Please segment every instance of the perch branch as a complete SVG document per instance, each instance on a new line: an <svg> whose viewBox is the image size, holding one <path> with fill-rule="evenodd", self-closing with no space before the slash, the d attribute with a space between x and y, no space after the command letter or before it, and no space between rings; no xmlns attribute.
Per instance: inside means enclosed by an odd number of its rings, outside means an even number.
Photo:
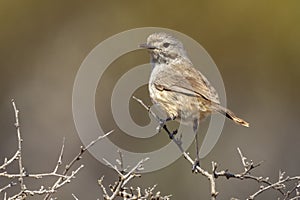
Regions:
<svg viewBox="0 0 300 200"><path fill-rule="evenodd" d="M260 189L250 196L247 200L252 200L262 193L270 189L273 189L277 191L282 195L283 195L285 199L289 198L292 193L296 193L293 199L300 195L298 189L300 186L300 176L288 177L290 176L284 177L284 173L280 173L279 180L273 183L270 181L268 177L255 176L250 174L252 170L260 166L262 162L254 164L253 161L248 161L246 157L244 156L239 148L237 148L244 170L243 172L234 174L229 172L228 170L217 171L217 163L212 161L212 172L209 172L197 165L196 168L196 172L198 172L209 180L210 184L210 188L211 200L215 200L218 194L216 187L216 179L221 176L230 179L232 178L241 180L248 179L254 180L259 183L263 183L267 186L261 186ZM181 138L174 138L170 137L177 146L182 153L184 157L193 167L194 161L189 155L182 147L182 143ZM155 113L151 111L150 107L145 105L143 101L133 96L133 98L139 103L152 115L159 121L158 117ZM286 186L285 183L290 181L297 181L297 184L290 190L285 190ZM170 132L165 124L163 127L170 136Z"/></svg>

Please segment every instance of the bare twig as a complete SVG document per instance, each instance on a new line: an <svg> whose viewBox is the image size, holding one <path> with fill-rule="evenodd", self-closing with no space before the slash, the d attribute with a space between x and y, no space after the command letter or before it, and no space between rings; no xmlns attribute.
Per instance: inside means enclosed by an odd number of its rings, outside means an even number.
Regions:
<svg viewBox="0 0 300 200"><path fill-rule="evenodd" d="M62 164L62 159L64 150L65 142L65 138L64 136L63 141L60 154L56 165L53 172L55 173L59 170L58 169Z"/></svg>
<svg viewBox="0 0 300 200"><path fill-rule="evenodd" d="M75 200L79 200L73 193L72 195Z"/></svg>
<svg viewBox="0 0 300 200"><path fill-rule="evenodd" d="M19 151L15 151L17 152L13 155L15 156L12 156L8 161L7 158L5 158L4 163L0 166L0 170L4 170L6 167L6 166L10 165L13 161L18 160L19 156L20 156L20 152Z"/></svg>
<svg viewBox="0 0 300 200"><path fill-rule="evenodd" d="M66 165L64 170L62 174L62 175L66 175L70 169L77 161L81 159L83 154L91 147L100 140L106 137L111 134L114 130L110 131L104 135L100 136L96 139L92 141L85 147L81 146L80 149L79 153ZM61 186L61 183L66 183L66 178L64 177L59 177L57 181L52 185L51 190L55 190ZM53 193L49 193L45 196L44 200L50 199L50 198L52 194ZM63 151L63 148L62 149ZM83 165L82 166L83 168Z"/></svg>
<svg viewBox="0 0 300 200"><path fill-rule="evenodd" d="M265 191L271 189L279 190L280 188L281 192L286 186L285 187L285 183L296 180L297 181L299 181L300 180L300 176L296 176L292 177L287 176L286 178L280 179L276 182L270 185L263 187L262 187L248 198L248 200L252 200L259 195ZM284 192L283 195L287 196L292 192L288 191L286 192ZM293 192L293 189L292 190Z"/></svg>
<svg viewBox="0 0 300 200"><path fill-rule="evenodd" d="M103 198L105 199L109 199L110 198L107 192L105 186L104 188L103 182L104 176L102 176L98 181L98 183L100 186L103 193Z"/></svg>
<svg viewBox="0 0 300 200"><path fill-rule="evenodd" d="M19 179L21 190L22 191L24 191L26 189L26 185L24 184L24 180L23 178L24 174L24 170L22 160L22 143L23 139L21 137L20 125L19 120L19 111L16 106L14 99L11 100L15 115L15 124L14 124L16 128L18 140L18 150L19 154L18 158L19 164L19 172L20 176Z"/></svg>
<svg viewBox="0 0 300 200"><path fill-rule="evenodd" d="M5 158L3 163L0 167L0 178L2 177L10 179L18 179L20 187L20 191L12 196L8 197L5 190L18 184L12 181L11 183L0 188L0 193L4 192L4 199L13 200L19 200L24 199L29 196L40 195L46 195L44 199L50 198L52 194L56 192L60 188L71 181L75 176L84 166L82 164L73 171L69 173L70 170L76 161L80 160L85 151L92 146L98 141L109 135L113 130L104 135L99 137L91 142L85 147L80 147L80 152L76 155L74 159L69 162L65 167L62 173L58 172L62 164L62 160L64 151L65 141L64 137L63 142L57 162L52 172L42 173L25 173L22 158L23 158L22 151L22 142L23 140L21 135L19 117L19 111L14 100L11 100L14 111L15 115L15 124L17 135L18 144L18 148L15 154L9 159ZM28 189L24 182L26 178L31 178L40 179L45 177L57 177L58 179L51 188L46 188L43 186L36 190ZM6 170L13 162L18 160L19 173L8 173Z"/></svg>
<svg viewBox="0 0 300 200"><path fill-rule="evenodd" d="M298 181L292 189L288 191L287 192L285 195L284 200L287 200L293 193L297 193L294 195L300 199L299 195L300 195L299 191L298 190L300 186L300 182ZM293 200L295 198L294 196Z"/></svg>
<svg viewBox="0 0 300 200"><path fill-rule="evenodd" d="M101 177L98 181L98 182L103 193L103 198L106 200L112 200L116 198L117 197L123 197L124 199L139 200L145 199L146 200L155 200L153 199L162 200L168 200L170 196L166 196L162 197L159 192L158 192L154 194L153 192L156 186L155 184L153 187L146 189L143 193L139 187L135 188L126 186L129 182L131 180L136 177L140 177L141 176L138 172L142 170L143 170L143 163L149 159L147 158L143 159L140 161L132 168L127 172L121 168L123 168L123 157L121 154L120 156L121 159L117 161L117 162L122 170L122 171L119 170L117 166L112 164L105 159L104 160L107 164L109 167L113 168L118 175L119 176L118 181L116 181L114 185L110 186L111 195L109 195L106 189L103 184L103 177Z"/></svg>
<svg viewBox="0 0 300 200"><path fill-rule="evenodd" d="M160 119L159 118L150 108L150 107L145 104L142 100L134 96L131 97L135 100L141 105L154 117L155 117L155 119L159 122Z"/></svg>
<svg viewBox="0 0 300 200"><path fill-rule="evenodd" d="M17 183L13 182L10 183L5 186L1 188L0 189L0 193L1 193L7 189L13 186L17 185Z"/></svg>

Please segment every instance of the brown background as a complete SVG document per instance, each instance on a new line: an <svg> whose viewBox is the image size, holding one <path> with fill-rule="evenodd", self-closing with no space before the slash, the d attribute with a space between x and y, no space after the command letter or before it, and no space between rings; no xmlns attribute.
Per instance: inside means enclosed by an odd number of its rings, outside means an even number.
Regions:
<svg viewBox="0 0 300 200"><path fill-rule="evenodd" d="M169 28L185 33L203 45L215 61L222 75L226 87L228 106L251 123L251 128L247 129L235 125L227 120L221 137L213 151L202 162L203 167L210 168L210 161L217 161L222 169L242 170L235 147L240 147L246 155L256 161L265 160L264 164L255 171L269 177L273 180L277 179L279 170L283 169L290 175L300 174L299 146L300 142L299 127L299 116L300 40L299 36L300 30L300 2L295 0L266 2L262 1L173 1L60 1L9 0L0 2L0 65L1 69L0 88L0 160L13 154L17 146L14 126L13 111L10 104L10 99L15 98L19 107L24 141L24 164L28 172L44 172L52 170L55 165L63 137L66 137L65 161L73 157L81 144L74 125L71 107L73 82L80 64L90 51L103 40L122 31L138 27L153 26ZM191 174L190 167L182 157L170 166L161 170L147 174L132 183L145 187L158 184L158 189L164 194L172 194L174 199L209 199L209 185L206 178ZM95 199L101 197L100 189L97 185L97 179L105 173L105 184L112 183L115 177L115 173L86 153L83 160L85 167L78 175L76 179L55 195L61 199L72 199L72 192L80 199ZM147 52L138 51L114 62L107 73L107 81L102 80L97 91L97 112L107 117L101 122L108 130L116 128L109 109L111 90L117 78L132 66L148 62ZM228 199L232 197L243 198L257 190L257 184L253 182L220 179L217 186L220 192L220 199ZM118 129L111 139L124 147L135 145L151 149L160 141L147 142L123 137ZM137 113L144 114L140 106L132 105L133 115ZM277 193L265 193L260 199L273 199ZM146 86L138 91L148 101ZM41 184L48 184L49 180L40 180L31 186L36 187ZM13 168L9 171L14 172L18 168Z"/></svg>

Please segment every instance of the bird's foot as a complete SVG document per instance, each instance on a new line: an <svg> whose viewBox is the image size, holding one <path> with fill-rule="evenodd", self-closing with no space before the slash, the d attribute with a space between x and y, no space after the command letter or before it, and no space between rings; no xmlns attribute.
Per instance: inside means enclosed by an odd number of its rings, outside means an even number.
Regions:
<svg viewBox="0 0 300 200"><path fill-rule="evenodd" d="M166 125L163 126L164 130L168 133L170 139L173 140L175 135L178 133L178 129L176 129L172 132L170 132Z"/></svg>
<svg viewBox="0 0 300 200"><path fill-rule="evenodd" d="M158 134L160 132L162 128L167 132L171 140L172 139L174 138L174 135L176 135L178 131L177 129L175 130L171 133L168 129L166 125L166 122L171 121L176 119L176 117L169 117L166 119L159 119L159 125L156 129Z"/></svg>
<svg viewBox="0 0 300 200"><path fill-rule="evenodd" d="M192 167L192 172L194 173L198 173L198 171L197 167L200 167L200 163L199 159L195 159L195 160Z"/></svg>

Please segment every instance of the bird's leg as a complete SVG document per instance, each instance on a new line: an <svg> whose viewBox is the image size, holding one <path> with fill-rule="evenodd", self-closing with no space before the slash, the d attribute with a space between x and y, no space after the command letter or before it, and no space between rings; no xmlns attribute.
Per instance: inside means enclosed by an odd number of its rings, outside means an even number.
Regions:
<svg viewBox="0 0 300 200"><path fill-rule="evenodd" d="M170 139L173 139L174 137L174 135L176 135L178 131L177 129L172 132L167 128L166 123L167 121L171 121L176 119L176 117L169 117L165 119L159 119L159 126L157 128L158 132L162 131L161 130L162 127L168 134Z"/></svg>
<svg viewBox="0 0 300 200"><path fill-rule="evenodd" d="M197 132L199 123L198 119L195 119L193 125L193 130L195 134L195 140L196 154L196 158L192 167L192 171L193 173L197 173L197 166L200 166L199 150L198 136Z"/></svg>
<svg viewBox="0 0 300 200"><path fill-rule="evenodd" d="M193 173L197 173L197 166L200 166L199 150L198 137L197 132L194 134L196 134L195 137L195 141L196 153L196 157L194 163L192 167L192 171Z"/></svg>
<svg viewBox="0 0 300 200"><path fill-rule="evenodd" d="M171 133L165 124L164 126L163 124L163 129L168 133L169 137L171 140L174 139L174 135L176 135L178 131L176 128L172 133Z"/></svg>

